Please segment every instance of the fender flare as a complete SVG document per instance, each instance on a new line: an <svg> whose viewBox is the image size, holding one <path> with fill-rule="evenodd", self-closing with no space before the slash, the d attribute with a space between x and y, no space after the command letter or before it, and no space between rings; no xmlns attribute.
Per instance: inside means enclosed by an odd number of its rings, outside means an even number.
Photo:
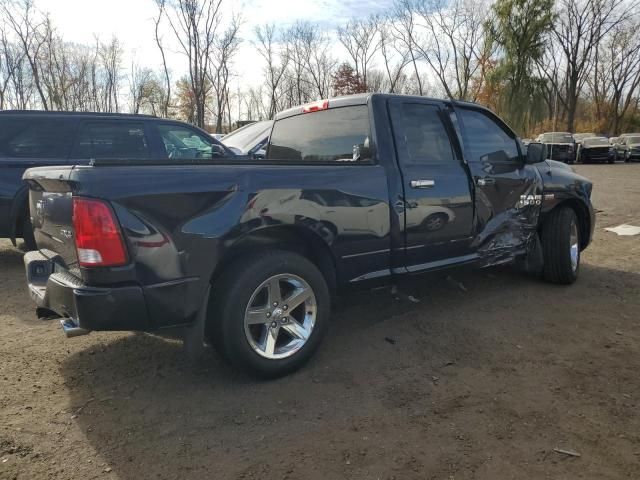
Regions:
<svg viewBox="0 0 640 480"><path fill-rule="evenodd" d="M13 199L9 216L10 234L10 239L14 246L16 245L16 238L18 231L19 221L22 220L25 209L26 208L28 212L29 187L25 182L19 189Z"/></svg>

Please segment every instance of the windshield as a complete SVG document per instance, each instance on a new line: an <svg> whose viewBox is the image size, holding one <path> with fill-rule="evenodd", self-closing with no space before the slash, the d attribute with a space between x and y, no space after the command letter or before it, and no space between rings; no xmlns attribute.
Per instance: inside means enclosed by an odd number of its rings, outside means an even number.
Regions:
<svg viewBox="0 0 640 480"><path fill-rule="evenodd" d="M635 144L640 144L640 136L634 136L632 137L628 137L627 142L628 144L632 144L637 145Z"/></svg>
<svg viewBox="0 0 640 480"><path fill-rule="evenodd" d="M579 134L574 134L573 136L575 140L582 140L588 138L596 137L597 135L594 133L577 133Z"/></svg>
<svg viewBox="0 0 640 480"><path fill-rule="evenodd" d="M241 128L227 135L221 139L221 142L227 146L239 149L242 153L246 153L268 136L273 122L271 121L259 121Z"/></svg>
<svg viewBox="0 0 640 480"><path fill-rule="evenodd" d="M574 141L573 136L568 133L544 133L542 140L543 143L573 143Z"/></svg>
<svg viewBox="0 0 640 480"><path fill-rule="evenodd" d="M602 137L599 137L595 138L590 138L584 139L584 141L583 142L585 146L609 146L609 142L607 138Z"/></svg>

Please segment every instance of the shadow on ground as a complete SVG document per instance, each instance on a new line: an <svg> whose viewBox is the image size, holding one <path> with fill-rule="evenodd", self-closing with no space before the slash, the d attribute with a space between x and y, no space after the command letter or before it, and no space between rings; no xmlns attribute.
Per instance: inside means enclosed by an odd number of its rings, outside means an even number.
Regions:
<svg viewBox="0 0 640 480"><path fill-rule="evenodd" d="M94 345L67 358L60 367L73 398L68 410L95 449L120 478L265 478L418 478L525 477L547 474L563 477L575 475L575 459L558 459L551 449L563 441L585 452L578 466L580 474L611 478L606 466L614 464L632 472L638 462L630 449L638 450L640 426L633 401L624 403L622 395L640 396L637 380L639 327L634 323L640 275L583 264L580 281L572 287L550 286L506 268L426 276L401 286L401 291L419 298L421 303L395 299L388 290L353 294L339 300L331 331L317 355L298 373L276 381L258 382L232 371L209 349L199 363L185 360L180 342L149 335L131 335L114 340L109 334L94 334ZM596 448L593 438L608 437L606 446ZM607 301L594 302L594 295L603 295Z"/></svg>

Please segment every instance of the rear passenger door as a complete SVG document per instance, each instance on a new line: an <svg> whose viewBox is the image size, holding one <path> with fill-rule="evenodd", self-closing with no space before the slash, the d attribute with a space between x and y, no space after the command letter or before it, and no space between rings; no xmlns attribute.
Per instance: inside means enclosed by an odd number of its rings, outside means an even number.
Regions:
<svg viewBox="0 0 640 480"><path fill-rule="evenodd" d="M406 265L409 271L417 271L432 268L443 262L447 263L461 261L468 252L473 223L473 206L469 178L456 144L452 140L455 136L447 115L439 103L416 99L391 99L389 105L397 157L402 176L404 189L404 201L401 209L396 205L396 211L404 211L404 221L406 252Z"/></svg>
<svg viewBox="0 0 640 480"><path fill-rule="evenodd" d="M74 146L72 159L146 159L151 158L149 143L149 137L144 121L114 120L91 120L83 122Z"/></svg>

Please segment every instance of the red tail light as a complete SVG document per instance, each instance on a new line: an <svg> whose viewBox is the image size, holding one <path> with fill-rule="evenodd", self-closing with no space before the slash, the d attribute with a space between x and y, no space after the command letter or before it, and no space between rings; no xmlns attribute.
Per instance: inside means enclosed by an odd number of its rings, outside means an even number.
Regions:
<svg viewBox="0 0 640 480"><path fill-rule="evenodd" d="M304 105L302 106L303 113L307 113L319 111L328 109L329 105L329 99L324 99L326 100L322 100Z"/></svg>
<svg viewBox="0 0 640 480"><path fill-rule="evenodd" d="M75 234L75 241L80 265L86 267L120 266L127 263L127 254L119 227L111 208L105 202L98 200L73 197L73 223Z"/></svg>

